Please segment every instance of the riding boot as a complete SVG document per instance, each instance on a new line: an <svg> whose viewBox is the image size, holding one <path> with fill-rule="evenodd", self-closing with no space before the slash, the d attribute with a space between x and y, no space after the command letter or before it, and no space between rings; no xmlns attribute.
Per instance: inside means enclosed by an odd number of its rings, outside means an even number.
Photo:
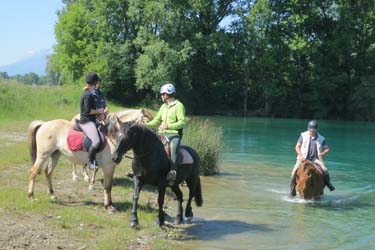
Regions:
<svg viewBox="0 0 375 250"><path fill-rule="evenodd" d="M171 161L170 162L170 171L168 173L166 178L170 186L173 186L176 179L176 175L177 175L175 164Z"/></svg>
<svg viewBox="0 0 375 250"><path fill-rule="evenodd" d="M329 172L325 173L324 178L325 183L327 187L328 187L330 191L334 191L335 189L335 187L331 184L330 179L329 173L327 173Z"/></svg>
<svg viewBox="0 0 375 250"><path fill-rule="evenodd" d="M291 197L295 197L296 195L296 173L294 173L291 179L290 186L290 195Z"/></svg>
<svg viewBox="0 0 375 250"><path fill-rule="evenodd" d="M97 147L95 147L91 145L88 151L88 164L87 164L89 168L89 169L94 170L98 168L97 162L95 158L96 157Z"/></svg>

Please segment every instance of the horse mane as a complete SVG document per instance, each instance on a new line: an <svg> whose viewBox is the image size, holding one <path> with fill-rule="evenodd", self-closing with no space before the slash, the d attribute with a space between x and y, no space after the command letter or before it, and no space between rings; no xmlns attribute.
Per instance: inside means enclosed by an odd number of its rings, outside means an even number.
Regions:
<svg viewBox="0 0 375 250"><path fill-rule="evenodd" d="M151 121L153 118L153 114L152 116L151 112L144 108L142 108L141 111L145 118L146 117L147 118Z"/></svg>
<svg viewBox="0 0 375 250"><path fill-rule="evenodd" d="M128 115L130 113L135 112L140 110L133 109L129 109L127 110L123 110L116 113L117 116L120 117L126 115Z"/></svg>
<svg viewBox="0 0 375 250"><path fill-rule="evenodd" d="M128 131L137 133L137 135L142 143L146 142L148 143L156 141L160 141L158 135L152 129L148 127L143 124L140 124L134 121L129 121L131 122L125 122L124 125L124 131L122 132L126 133Z"/></svg>
<svg viewBox="0 0 375 250"><path fill-rule="evenodd" d="M116 125L118 121L118 116L115 114L112 113L108 114L106 118L105 123L106 130L108 135L112 137L115 137L118 131L118 127Z"/></svg>

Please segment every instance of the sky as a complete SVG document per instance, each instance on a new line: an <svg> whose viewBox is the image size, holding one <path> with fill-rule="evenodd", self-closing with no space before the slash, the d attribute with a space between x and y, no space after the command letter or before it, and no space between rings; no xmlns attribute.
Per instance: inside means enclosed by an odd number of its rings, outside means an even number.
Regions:
<svg viewBox="0 0 375 250"><path fill-rule="evenodd" d="M61 0L1 0L0 7L0 66L8 65L14 63L31 56L39 51L50 49L52 52L52 47L56 42L54 34L54 26L58 19L56 12L64 6Z"/></svg>

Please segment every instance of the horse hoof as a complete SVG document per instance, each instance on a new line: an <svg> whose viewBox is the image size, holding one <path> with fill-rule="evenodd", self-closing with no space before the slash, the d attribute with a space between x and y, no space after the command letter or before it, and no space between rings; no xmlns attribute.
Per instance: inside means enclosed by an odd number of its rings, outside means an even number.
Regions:
<svg viewBox="0 0 375 250"><path fill-rule="evenodd" d="M131 228L135 228L138 227L138 223L136 222L131 222L130 225Z"/></svg>
<svg viewBox="0 0 375 250"><path fill-rule="evenodd" d="M91 179L87 176L85 176L84 179L85 182L89 182L90 180Z"/></svg>
<svg viewBox="0 0 375 250"><path fill-rule="evenodd" d="M74 181L78 181L78 177L77 176L73 176L72 179Z"/></svg>
<svg viewBox="0 0 375 250"><path fill-rule="evenodd" d="M88 188L89 190L93 190L94 188L94 186L90 184Z"/></svg>
<svg viewBox="0 0 375 250"><path fill-rule="evenodd" d="M106 208L109 214L113 214L117 212L115 211L117 211L115 207L111 205L110 205L107 207Z"/></svg>
<svg viewBox="0 0 375 250"><path fill-rule="evenodd" d="M191 223L193 218L194 217L186 217L186 221L189 223Z"/></svg>
<svg viewBox="0 0 375 250"><path fill-rule="evenodd" d="M55 195L51 195L50 198L52 201L57 200L57 197Z"/></svg>
<svg viewBox="0 0 375 250"><path fill-rule="evenodd" d="M174 224L177 225L181 224L183 221L183 220L182 216L177 216L175 221Z"/></svg>

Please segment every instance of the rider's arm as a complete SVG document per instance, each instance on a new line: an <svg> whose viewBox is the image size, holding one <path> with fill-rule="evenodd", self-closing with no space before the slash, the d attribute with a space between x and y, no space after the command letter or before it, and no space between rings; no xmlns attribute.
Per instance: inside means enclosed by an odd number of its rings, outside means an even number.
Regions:
<svg viewBox="0 0 375 250"><path fill-rule="evenodd" d="M321 158L325 156L330 150L329 146L324 142L326 141L323 141L323 151L319 154L319 158Z"/></svg>
<svg viewBox="0 0 375 250"><path fill-rule="evenodd" d="M162 120L161 117L162 119L162 107L161 107L158 112L156 116L149 122L145 124L146 126L154 128L155 127L156 127L161 124Z"/></svg>

